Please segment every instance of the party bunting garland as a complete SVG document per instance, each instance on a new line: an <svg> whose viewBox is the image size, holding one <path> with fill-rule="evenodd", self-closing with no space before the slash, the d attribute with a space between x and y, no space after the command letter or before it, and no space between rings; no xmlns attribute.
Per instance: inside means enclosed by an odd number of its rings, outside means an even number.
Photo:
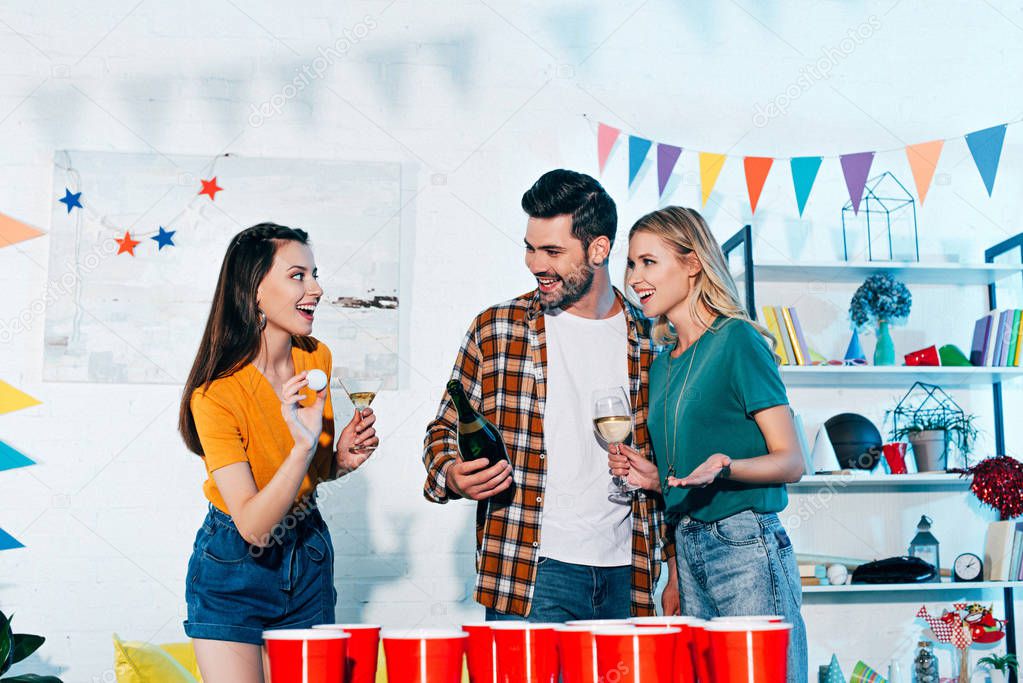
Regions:
<svg viewBox="0 0 1023 683"><path fill-rule="evenodd" d="M174 240L175 230L167 230L165 226L159 224L157 233L137 234L141 239L134 239L130 230L125 230L123 237L112 237L118 245L116 255L125 254L135 257L135 249L147 238L156 242L158 253L165 247L177 246ZM5 246L4 242L11 243L36 236L43 233L6 217L0 214L0 246ZM208 179L200 179L201 187L195 197L204 195L214 202L217 194L225 189L218 184L218 177L214 175ZM69 216L75 208L85 210L81 200L83 191L72 192L70 187L65 187L65 195L57 200L66 206ZM218 158L229 156L229 154L221 154L214 158L208 169L212 171ZM73 169L69 168L63 169L70 173Z"/></svg>
<svg viewBox="0 0 1023 683"><path fill-rule="evenodd" d="M853 210L858 214L865 187L876 153L904 149L912 172L921 204L923 204L932 181L946 138L888 150L879 150L840 155L839 161ZM987 192L991 197L1000 161L1007 126L1023 122L1023 118L956 137L964 137ZM657 150L656 158L659 196L663 196L683 148L628 134L629 188L635 182L651 148L656 144ZM790 157L790 168L799 216L803 213L824 158L834 158L822 156ZM755 213L767 176L778 157L745 156L743 163L751 211ZM702 204L706 205L729 155L700 151L698 155ZM597 131L598 165L602 174L621 134L621 129L599 122Z"/></svg>

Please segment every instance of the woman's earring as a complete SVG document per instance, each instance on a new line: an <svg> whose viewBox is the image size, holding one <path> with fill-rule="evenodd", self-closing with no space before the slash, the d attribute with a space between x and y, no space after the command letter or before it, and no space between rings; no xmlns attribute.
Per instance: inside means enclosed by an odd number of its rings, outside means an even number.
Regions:
<svg viewBox="0 0 1023 683"><path fill-rule="evenodd" d="M258 310L258 326L260 331L265 329L267 322L267 318L266 314L262 310Z"/></svg>

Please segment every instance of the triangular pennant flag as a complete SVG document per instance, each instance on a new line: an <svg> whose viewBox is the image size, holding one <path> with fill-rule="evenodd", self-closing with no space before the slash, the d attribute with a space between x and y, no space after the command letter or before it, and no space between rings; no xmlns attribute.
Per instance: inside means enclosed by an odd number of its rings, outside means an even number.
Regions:
<svg viewBox="0 0 1023 683"><path fill-rule="evenodd" d="M602 173L614 145L621 131L619 129L600 123L598 126L598 156L599 170Z"/></svg>
<svg viewBox="0 0 1023 683"><path fill-rule="evenodd" d="M41 404L41 402L25 393L0 380L0 414L11 412L32 406Z"/></svg>
<svg viewBox="0 0 1023 683"><path fill-rule="evenodd" d="M35 462L0 440L0 471L14 469L34 464Z"/></svg>
<svg viewBox="0 0 1023 683"><path fill-rule="evenodd" d="M854 214L858 215L858 211L862 198L863 191L867 180L874 156L874 152L862 152L848 155L841 155L840 160Z"/></svg>
<svg viewBox="0 0 1023 683"><path fill-rule="evenodd" d="M22 222L0 213L0 248L40 236L45 233Z"/></svg>
<svg viewBox="0 0 1023 683"><path fill-rule="evenodd" d="M930 142L907 146L906 151L907 156L916 185L921 205L924 203L925 197L932 181L943 146L943 140L938 140Z"/></svg>
<svg viewBox="0 0 1023 683"><path fill-rule="evenodd" d="M638 174L652 145L651 140L629 135L629 186L631 186Z"/></svg>
<svg viewBox="0 0 1023 683"><path fill-rule="evenodd" d="M700 177L702 200L702 204L705 206L708 199L719 176L726 158L725 154L720 154L700 152L699 157Z"/></svg>
<svg viewBox="0 0 1023 683"><path fill-rule="evenodd" d="M657 164L658 174L659 196L663 195L677 161L682 151L680 147L659 143L657 147Z"/></svg>
<svg viewBox="0 0 1023 683"><path fill-rule="evenodd" d="M801 217L822 162L821 157L797 157L791 159L790 165L797 202L799 214Z"/></svg>
<svg viewBox="0 0 1023 683"><path fill-rule="evenodd" d="M759 157L744 157L744 166L747 186L751 209L751 213L755 214L758 201L768 174L773 162L773 158Z"/></svg>
<svg viewBox="0 0 1023 683"><path fill-rule="evenodd" d="M19 542L2 529L0 529L0 551L25 547Z"/></svg>
<svg viewBox="0 0 1023 683"><path fill-rule="evenodd" d="M1006 124L1001 125L967 134L965 138L976 165L981 175L988 193L991 196L998 167L1006 129Z"/></svg>

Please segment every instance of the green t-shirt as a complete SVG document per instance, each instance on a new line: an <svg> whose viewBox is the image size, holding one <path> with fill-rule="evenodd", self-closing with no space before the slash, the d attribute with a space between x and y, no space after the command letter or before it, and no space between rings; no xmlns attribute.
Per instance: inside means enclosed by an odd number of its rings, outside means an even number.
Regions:
<svg viewBox="0 0 1023 683"><path fill-rule="evenodd" d="M662 480L667 476L670 463L674 463L675 477L685 477L714 453L723 453L736 460L764 455L768 452L765 440L752 414L768 407L789 404L773 355L765 339L752 325L739 319L719 317L707 331L679 357L671 361L670 383L666 378L669 367L669 352L662 353L652 363L649 374L649 413L647 422ZM780 512L788 505L785 484L747 484L719 478L706 488L671 488L664 492L669 513L685 514L704 522L714 522L745 510L763 513ZM692 365L684 397L679 398L691 359Z"/></svg>

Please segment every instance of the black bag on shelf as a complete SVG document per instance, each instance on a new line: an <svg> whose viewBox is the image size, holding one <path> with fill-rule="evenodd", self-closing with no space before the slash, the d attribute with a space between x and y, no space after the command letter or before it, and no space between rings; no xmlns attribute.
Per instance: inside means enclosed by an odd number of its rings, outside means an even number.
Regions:
<svg viewBox="0 0 1023 683"><path fill-rule="evenodd" d="M902 556L888 558L871 562L859 566L852 572L852 583L869 584L919 583L933 581L938 571L935 567L921 559L915 557Z"/></svg>

